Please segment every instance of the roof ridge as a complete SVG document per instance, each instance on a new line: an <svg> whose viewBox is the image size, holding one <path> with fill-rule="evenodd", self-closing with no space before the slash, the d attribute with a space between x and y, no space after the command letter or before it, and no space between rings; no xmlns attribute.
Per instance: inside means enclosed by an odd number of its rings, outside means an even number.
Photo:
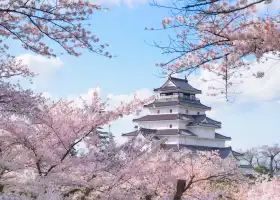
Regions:
<svg viewBox="0 0 280 200"><path fill-rule="evenodd" d="M169 77L171 78L169 79L173 84L177 86L177 88L181 89L180 86L177 85L176 82L172 81L173 77ZM179 80L181 79L176 79Z"/></svg>
<svg viewBox="0 0 280 200"><path fill-rule="evenodd" d="M172 77L171 75L170 79L175 79L188 82L188 80L184 78L182 78Z"/></svg>
<svg viewBox="0 0 280 200"><path fill-rule="evenodd" d="M207 118L215 122L220 123L222 122L218 121L206 116L206 118Z"/></svg>

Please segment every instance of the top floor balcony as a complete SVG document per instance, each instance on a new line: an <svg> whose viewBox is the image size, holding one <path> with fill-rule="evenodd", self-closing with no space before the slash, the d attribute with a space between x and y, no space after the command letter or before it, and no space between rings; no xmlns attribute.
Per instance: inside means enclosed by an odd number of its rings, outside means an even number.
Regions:
<svg viewBox="0 0 280 200"><path fill-rule="evenodd" d="M159 101L171 101L182 100L195 101L199 101L201 100L193 95L188 96L180 94L173 94L171 95L160 95L156 96L156 99Z"/></svg>

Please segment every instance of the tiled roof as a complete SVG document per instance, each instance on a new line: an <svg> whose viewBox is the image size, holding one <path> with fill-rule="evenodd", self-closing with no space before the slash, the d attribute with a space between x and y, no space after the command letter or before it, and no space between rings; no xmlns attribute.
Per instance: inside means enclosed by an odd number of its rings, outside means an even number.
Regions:
<svg viewBox="0 0 280 200"><path fill-rule="evenodd" d="M182 79L171 77L170 78L170 79L175 85L181 89L188 91L192 91L197 93L201 93L201 90L199 90L191 86L186 79Z"/></svg>
<svg viewBox="0 0 280 200"><path fill-rule="evenodd" d="M233 155L236 156L244 156L244 154L234 151L232 151Z"/></svg>
<svg viewBox="0 0 280 200"><path fill-rule="evenodd" d="M136 136L138 134L138 130L136 130L134 131L122 134L122 136Z"/></svg>
<svg viewBox="0 0 280 200"><path fill-rule="evenodd" d="M140 128L140 130L135 130L135 131L123 134L121 135L124 136L135 136L140 133L144 135L151 135L153 134L157 136L164 135L174 135L181 134L185 135L196 136L194 133L186 129L160 129L162 130L150 129Z"/></svg>
<svg viewBox="0 0 280 200"><path fill-rule="evenodd" d="M222 135L218 133L215 133L215 137L216 139L220 139L231 140L231 137L229 137Z"/></svg>
<svg viewBox="0 0 280 200"><path fill-rule="evenodd" d="M210 110L212 108L207 106L206 106L202 104L198 101L194 101L188 100L190 101L184 100L180 100L178 101L168 101L164 102L160 101L155 101L151 103L144 106L145 107L158 107L171 106L175 106L179 105L189 107L199 108L204 109Z"/></svg>
<svg viewBox="0 0 280 200"><path fill-rule="evenodd" d="M205 114L203 115L192 115L195 120L194 122L190 122L187 126L210 126L218 128L222 127L221 126L221 122L216 121L210 118L208 118Z"/></svg>
<svg viewBox="0 0 280 200"><path fill-rule="evenodd" d="M161 129L163 130L149 129L141 128L140 130L136 130L128 133L122 134L122 136L135 136L139 133L146 134L163 135L173 135L180 134L185 135L196 136L198 136L189 130L185 129ZM215 138L218 139L231 140L231 137L229 137L216 133L215 134ZM239 155L244 155L242 154L241 154ZM236 155L238 156L237 153Z"/></svg>
<svg viewBox="0 0 280 200"><path fill-rule="evenodd" d="M204 113L203 115L193 115L193 117L194 117L196 122L199 123L204 122L202 121L206 120L210 123L215 124L221 124L221 122L217 121L207 117Z"/></svg>
<svg viewBox="0 0 280 200"><path fill-rule="evenodd" d="M135 119L132 120L136 122L139 121L152 121L169 120L174 120L178 119L195 121L192 115L178 114L161 114L157 115L148 115Z"/></svg>
<svg viewBox="0 0 280 200"><path fill-rule="evenodd" d="M168 81L170 81L176 86L159 87L161 88L154 89L154 91L158 91L175 90L181 90L188 91L193 93L200 94L201 92L201 90L199 90L191 86L186 79L182 79L171 77L169 77Z"/></svg>
<svg viewBox="0 0 280 200"><path fill-rule="evenodd" d="M179 145L173 144L161 144L162 148L166 149L183 150L183 149L193 151L191 152L204 151L218 151L221 157L221 158L225 159L224 158L228 157L228 156L232 151L231 147L223 147L225 148L215 147L199 146L191 145L177 144Z"/></svg>
<svg viewBox="0 0 280 200"><path fill-rule="evenodd" d="M210 126L216 128L220 128L221 126L221 122L216 121L205 116L207 115L203 114L205 115L195 115L177 114L159 114L157 115L148 115L135 119L133 119L134 122L145 121L155 121L174 120L179 120L177 119L184 120L188 120L188 124L185 125L187 126Z"/></svg>
<svg viewBox="0 0 280 200"><path fill-rule="evenodd" d="M180 133L182 134L194 136L198 136L197 135L190 131L186 129L182 129L180 130L181 132Z"/></svg>

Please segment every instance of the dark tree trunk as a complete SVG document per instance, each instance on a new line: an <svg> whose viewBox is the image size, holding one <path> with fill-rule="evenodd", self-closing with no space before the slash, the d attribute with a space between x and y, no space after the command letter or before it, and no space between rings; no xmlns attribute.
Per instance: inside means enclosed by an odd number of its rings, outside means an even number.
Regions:
<svg viewBox="0 0 280 200"><path fill-rule="evenodd" d="M146 195L145 198L145 200L152 200L152 195Z"/></svg>
<svg viewBox="0 0 280 200"><path fill-rule="evenodd" d="M4 189L4 185L0 184L0 193L2 193Z"/></svg>
<svg viewBox="0 0 280 200"><path fill-rule="evenodd" d="M186 184L186 180L178 180L177 183L176 192L174 198L174 200L181 200L182 196L185 191Z"/></svg>
<svg viewBox="0 0 280 200"><path fill-rule="evenodd" d="M269 174L272 178L274 172L273 168L274 156L270 156L270 161L269 165L270 163L269 168Z"/></svg>

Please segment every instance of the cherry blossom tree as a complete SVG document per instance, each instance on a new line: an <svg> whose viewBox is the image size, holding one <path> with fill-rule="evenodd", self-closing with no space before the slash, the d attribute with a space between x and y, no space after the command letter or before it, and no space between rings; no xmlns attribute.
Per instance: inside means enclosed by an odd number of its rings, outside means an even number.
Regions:
<svg viewBox="0 0 280 200"><path fill-rule="evenodd" d="M245 157L244 157L253 167L254 165L255 171L256 171L262 174L267 174L270 176L278 175L280 170L280 150L279 145L275 144L276 145L270 146L264 145L257 148L250 149L245 152Z"/></svg>
<svg viewBox="0 0 280 200"><path fill-rule="evenodd" d="M57 44L65 50L68 54L78 56L82 53L78 50L85 48L92 52L110 57L112 56L104 50L110 44L99 44L99 38L90 29L90 19L95 11L108 10L100 5L88 1L78 0L52 0L48 1L38 0L13 0L5 1L6 0L0 2L0 37L2 37L1 42L8 48L7 42L2 39L15 39L21 42L22 46L26 49L42 55L52 56L56 56L57 54L51 45Z"/></svg>
<svg viewBox="0 0 280 200"><path fill-rule="evenodd" d="M225 160L221 159L218 152L201 152L193 153L186 151L174 152L174 151L161 150L153 153L149 153L144 155L137 160L134 159L129 170L125 169L123 173L123 180L118 182L120 186L115 189L114 197L116 193L121 191L122 195L127 197L127 199L151 199L168 199L172 200L189 199L214 199L220 196L230 196L234 197L233 190L236 181L242 183L243 179L242 175L238 172L237 167L234 161L229 159ZM230 181L232 184L227 185Z"/></svg>
<svg viewBox="0 0 280 200"><path fill-rule="evenodd" d="M213 96L221 93L226 96L234 90L228 90L243 82L243 72L249 70L251 66L250 64L256 61L261 62L265 62L268 57L263 57L268 53L272 54L279 59L280 38L279 25L279 13L274 14L270 13L265 14L258 13L256 6L263 3L269 4L274 0L192 0L184 1L175 1L169 5L161 5L155 2L153 5L161 8L169 9L171 16L162 20L162 28L157 29L150 28L155 31L160 30L174 30L173 35L171 31L169 38L169 42L165 45L161 43L155 43L154 45L162 50L162 53L171 55L172 59L156 65L175 73L185 72L190 73L198 69L207 70L214 73L216 78L220 83L221 88L210 88L213 92ZM261 78L265 75L261 70L253 73L256 78Z"/></svg>
<svg viewBox="0 0 280 200"><path fill-rule="evenodd" d="M7 192L14 191L21 192L23 198L43 200L48 199L79 199L138 200L142 199L151 200L167 199L171 200L196 199L208 199L219 200L226 199L237 200L264 199L259 197L270 197L270 199L276 200L279 194L277 190L279 179L262 180L255 183L251 182L240 173L234 160L221 158L218 152L196 152L165 150L160 148L164 140L156 140L136 138L118 147L108 148L104 151L100 151L97 147L98 139L97 135L91 135L93 128L92 123L100 125L107 122L108 118L114 119L139 103L128 104L108 115L107 111L99 116L97 107L94 112L96 116L93 122L91 117L92 109L82 109L69 112L69 105L64 102L58 107L48 107L46 113L32 122L28 122L28 129L25 135L26 122L7 125L6 131L2 135L7 143L1 145L1 149L5 148L12 151L1 151L1 160L7 171L1 179L1 183L5 185L8 199L14 198ZM70 149L80 142L83 137L89 149L89 153L79 157L70 155ZM270 188L267 192L265 188Z"/></svg>
<svg viewBox="0 0 280 200"><path fill-rule="evenodd" d="M135 98L130 103L122 104L114 110L104 110L106 104L100 100L97 91L95 91L90 104L84 103L83 107L77 107L73 102L62 100L53 104L45 104L43 108L32 118L17 118L1 124L0 144L1 162L2 169L1 184L9 191L21 191L29 192L36 195L40 199L52 199L49 195L67 196L78 191L82 191L88 193L95 188L103 181L103 175L106 171L105 167L110 169L110 165L117 165L117 160L110 159L109 153L113 153L118 150L110 151L99 151L98 144L98 134L93 134L97 128L106 124L123 116L139 110L143 104L147 103L150 99L142 100ZM90 153L84 156L72 156L71 152L75 146L79 144L84 141Z"/></svg>
<svg viewBox="0 0 280 200"><path fill-rule="evenodd" d="M245 194L245 198L248 200L262 200L269 199L276 200L280 198L280 189L279 191L280 183L280 179L276 177L271 180L267 180L257 181L253 186L249 188Z"/></svg>
<svg viewBox="0 0 280 200"><path fill-rule="evenodd" d="M28 89L23 89L20 84L16 80L20 78L23 79L28 79L31 81L35 74L29 70L27 66L23 65L21 61L6 53L5 49L0 47L0 120L4 120L8 118L13 115L19 115L23 117L25 115L30 115L38 110L39 105L45 102L45 100L40 94L36 94L32 91Z"/></svg>
<svg viewBox="0 0 280 200"><path fill-rule="evenodd" d="M23 114L27 112L30 114L36 110L38 106L46 100L38 94L35 94L30 90L23 89L15 80L25 78L32 78L35 74L30 71L27 66L24 65L9 52L10 47L9 44L11 40L16 40L20 42L25 49L44 56L56 56L60 53L54 50L58 45L70 55L79 56L82 49L87 49L92 52L109 57L111 57L110 53L105 50L109 45L108 43L104 44L99 44L99 39L90 29L91 25L90 20L95 11L108 10L100 5L88 1L76 0L52 0L48 1L38 0L1 0L0 3L0 106L2 120L4 115L19 114Z"/></svg>

